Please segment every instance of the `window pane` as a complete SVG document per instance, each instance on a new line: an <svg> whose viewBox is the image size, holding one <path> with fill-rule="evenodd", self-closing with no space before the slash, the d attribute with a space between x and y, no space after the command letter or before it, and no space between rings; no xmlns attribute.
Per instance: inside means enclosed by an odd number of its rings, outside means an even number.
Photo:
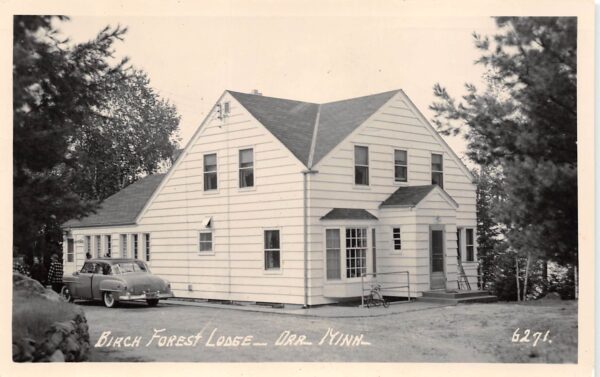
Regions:
<svg viewBox="0 0 600 377"><path fill-rule="evenodd" d="M360 185L368 185L369 183L368 179L369 175L368 171L368 167L364 166L355 166L355 184Z"/></svg>
<svg viewBox="0 0 600 377"><path fill-rule="evenodd" d="M279 269L280 267L280 255L279 257L280 251L278 250L266 250L265 253L265 268L268 269Z"/></svg>
<svg viewBox="0 0 600 377"><path fill-rule="evenodd" d="M327 270L327 280L341 279L340 260L340 229L326 229L326 256L327 262L326 266Z"/></svg>
<svg viewBox="0 0 600 377"><path fill-rule="evenodd" d="M407 180L407 167L405 166L395 166L395 180L398 182L406 182Z"/></svg>
<svg viewBox="0 0 600 377"><path fill-rule="evenodd" d="M217 154L206 154L208 155L204 155L204 170L205 172L209 172L216 171L217 162L216 155Z"/></svg>
<svg viewBox="0 0 600 377"><path fill-rule="evenodd" d="M358 165L368 165L368 148L363 146L355 146L355 164Z"/></svg>
<svg viewBox="0 0 600 377"><path fill-rule="evenodd" d="M395 150L394 156L396 165L406 165L407 161L407 152L403 150Z"/></svg>
<svg viewBox="0 0 600 377"><path fill-rule="evenodd" d="M212 190L216 190L217 188L217 173L215 172L213 173L205 173L204 176L204 189L205 191Z"/></svg>
<svg viewBox="0 0 600 377"><path fill-rule="evenodd" d="M239 187L241 188L248 187L252 187L254 186L253 181L254 183L253 174L253 169L251 168L243 168L245 169L240 169L239 174Z"/></svg>
<svg viewBox="0 0 600 377"><path fill-rule="evenodd" d="M443 188L443 173L439 172L433 172L432 175L432 184L436 184Z"/></svg>
<svg viewBox="0 0 600 377"><path fill-rule="evenodd" d="M442 155L438 154L432 154L431 160L432 162L432 171L442 171L443 169L443 162Z"/></svg>
<svg viewBox="0 0 600 377"><path fill-rule="evenodd" d="M244 150L240 150L239 153L239 158L240 168L247 167L251 167L253 164L253 149L246 149Z"/></svg>
<svg viewBox="0 0 600 377"><path fill-rule="evenodd" d="M279 230L267 230L269 231L265 231L265 249L279 249L280 247L279 234Z"/></svg>
<svg viewBox="0 0 600 377"><path fill-rule="evenodd" d="M346 278L352 278L359 277L366 274L367 236L367 228L346 228L346 244L351 246L346 248Z"/></svg>

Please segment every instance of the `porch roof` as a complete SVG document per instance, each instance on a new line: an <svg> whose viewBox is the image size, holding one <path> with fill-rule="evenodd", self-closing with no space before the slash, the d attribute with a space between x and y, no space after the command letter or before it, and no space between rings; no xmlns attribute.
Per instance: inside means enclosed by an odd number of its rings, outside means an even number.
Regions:
<svg viewBox="0 0 600 377"><path fill-rule="evenodd" d="M398 207L403 206L410 207L414 207L430 193L437 185L423 185L421 186L408 186L399 188L384 201L381 203L380 207L393 206Z"/></svg>
<svg viewBox="0 0 600 377"><path fill-rule="evenodd" d="M321 217L321 220L378 220L378 218L369 212L364 209L340 208L334 208L325 215Z"/></svg>

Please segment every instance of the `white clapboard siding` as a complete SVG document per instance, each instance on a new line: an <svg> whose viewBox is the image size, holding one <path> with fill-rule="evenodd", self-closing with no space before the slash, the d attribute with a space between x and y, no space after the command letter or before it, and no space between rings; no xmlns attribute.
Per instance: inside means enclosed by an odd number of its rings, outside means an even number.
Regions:
<svg viewBox="0 0 600 377"><path fill-rule="evenodd" d="M411 271L411 292L416 295L429 288L429 225L438 223L446 225L447 280L456 280L456 227L476 227L475 186L460 167L451 153L423 122L419 114L414 111L404 94L399 93L313 167L319 174L311 175L309 183L310 227L311 271L320 271L310 285L317 286L324 275L323 223L320 218L333 208L359 208L367 210L379 218L377 229L377 268L378 272L405 270ZM408 161L408 182L403 185L431 185L431 153L442 153L444 158L444 190L459 204L456 210L439 197L427 198L431 201L420 208L418 214L407 209L380 209L379 205L401 185L394 182L394 149L406 150ZM354 145L369 146L369 187L354 186ZM391 230L393 225L401 225L403 250L399 254L392 251Z"/></svg>
<svg viewBox="0 0 600 377"><path fill-rule="evenodd" d="M260 124L227 92L221 101L229 101L231 114L225 123L217 119L209 119L188 147L139 220L140 227L163 228L171 231L154 233L155 259L151 261L153 272L169 276L177 296L237 300L297 302L303 301L303 218L302 165L265 127ZM275 273L264 270L264 246L263 233L266 228L280 230L281 246L280 255L281 269ZM238 150L252 147L254 151L254 188L238 188ZM203 192L203 157L205 153L217 153L218 191ZM198 254L198 235L204 219L212 216L213 240L213 254ZM177 234L181 239L170 238Z"/></svg>

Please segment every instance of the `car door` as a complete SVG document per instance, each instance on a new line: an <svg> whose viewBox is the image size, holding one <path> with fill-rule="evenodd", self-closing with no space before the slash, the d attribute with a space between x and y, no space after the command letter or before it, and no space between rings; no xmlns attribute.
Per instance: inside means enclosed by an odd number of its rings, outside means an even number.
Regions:
<svg viewBox="0 0 600 377"><path fill-rule="evenodd" d="M77 281L72 288L74 297L86 299L91 299L92 297L91 283L96 264L97 263L91 262L86 262L77 277Z"/></svg>
<svg viewBox="0 0 600 377"><path fill-rule="evenodd" d="M100 290L100 284L106 279L110 278L110 273L111 269L109 264L104 262L98 262L96 266L92 279L92 285L91 289L93 298L96 299L102 299L102 293Z"/></svg>

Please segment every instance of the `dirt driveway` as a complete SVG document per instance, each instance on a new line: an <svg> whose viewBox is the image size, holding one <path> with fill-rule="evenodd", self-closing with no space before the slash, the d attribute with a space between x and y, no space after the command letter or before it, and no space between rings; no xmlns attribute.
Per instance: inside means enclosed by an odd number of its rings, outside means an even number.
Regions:
<svg viewBox="0 0 600 377"><path fill-rule="evenodd" d="M114 309L108 309L96 303L82 303L89 323L92 349L89 361L187 361L192 362L325 361L416 362L494 362L577 363L577 306L576 302L549 301L544 303L512 304L473 304L424 310L373 318L321 318L198 307L159 304L155 309L141 304L130 304ZM518 333L517 342L512 341L518 327Z"/></svg>

